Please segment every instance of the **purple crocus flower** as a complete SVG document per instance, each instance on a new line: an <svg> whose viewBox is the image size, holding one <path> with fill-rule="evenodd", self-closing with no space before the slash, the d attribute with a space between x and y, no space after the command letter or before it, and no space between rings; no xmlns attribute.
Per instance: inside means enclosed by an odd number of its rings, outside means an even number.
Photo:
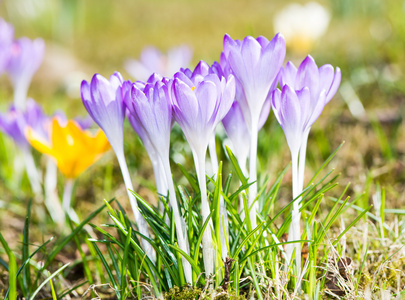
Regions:
<svg viewBox="0 0 405 300"><path fill-rule="evenodd" d="M312 125L320 115L324 107L332 98L335 94L340 84L341 78L341 73L339 68L334 69L331 65L327 64L318 68L315 62L311 56L307 56L297 69L292 62L288 62L285 68L282 68L280 72L280 85L283 87L281 91L277 89L274 91L272 99L273 109L276 117L284 131L291 151L294 155L300 151L304 152L303 143L305 143L305 148L309 132Z"/></svg>
<svg viewBox="0 0 405 300"><path fill-rule="evenodd" d="M6 69L14 88L14 103L16 107L24 109L28 89L33 76L38 69L42 62L45 50L45 44L43 40L39 38L32 40L24 37L17 40L12 44L10 57Z"/></svg>
<svg viewBox="0 0 405 300"><path fill-rule="evenodd" d="M84 130L88 129L93 126L94 122L91 116L89 115L85 116L87 117L76 117L74 120L78 123L80 127Z"/></svg>
<svg viewBox="0 0 405 300"><path fill-rule="evenodd" d="M27 125L22 112L16 109L13 105L6 114L0 114L0 130L7 135L12 138L19 148L24 149L29 149L29 144L25 137L24 130Z"/></svg>
<svg viewBox="0 0 405 300"><path fill-rule="evenodd" d="M301 206L300 202L303 189L306 149L309 131L312 125L320 115L324 107L331 99L335 94L339 86L341 78L340 68L337 68L335 72L331 65L325 65L318 68L315 62L311 56L307 56L298 69L291 62L287 63L286 67L280 71L280 82L283 90L276 89L272 95L272 102L274 113L284 132L291 152L292 162L293 186L293 198L295 201L293 204L292 219L289 237L289 241L300 240L300 214L299 210ZM290 260L295 246L296 250L296 263L298 276L300 276L301 254L300 243L296 244L289 244L287 247L287 256Z"/></svg>
<svg viewBox="0 0 405 300"><path fill-rule="evenodd" d="M244 92L249 109L249 112L243 112L250 115L248 119L252 118L251 124L247 124L251 131L254 123L258 123L258 118L265 102L270 92L274 89L277 84L276 78L284 59L286 51L284 37L280 34L278 34L270 41L261 36L256 39L250 36L245 37L243 41L233 40L229 35L225 35L224 40L224 49L221 63L226 62L227 66L240 84Z"/></svg>
<svg viewBox="0 0 405 300"><path fill-rule="evenodd" d="M208 65L204 62L200 62L193 72L185 70L181 72L176 73L172 88L173 108L175 119L182 129L192 150L198 178L201 194L201 211L204 223L208 217L210 210L207 197L205 174L205 159L207 147L214 134L215 128L218 124L228 112L231 106L235 96L235 83L234 78L231 74L228 78L220 77L214 73L210 73ZM203 248L203 257L206 276L214 273L214 248L212 242L211 231L212 223L210 222L207 230L204 231L202 242Z"/></svg>
<svg viewBox="0 0 405 300"><path fill-rule="evenodd" d="M150 82L144 85L138 82L129 87L127 83L121 88L124 94L124 101L129 113L128 114L131 123L135 130L140 136L143 141L146 148L150 150L149 155L152 161L157 157L159 161L158 165L162 166L165 176L167 186L169 193L169 200L172 208L176 226L176 231L179 247L189 255L189 248L186 237L187 236L185 224L180 214L171 173L169 158L170 134L172 126L172 106L170 96L171 81L165 78L158 80L159 76L155 75L151 77ZM192 270L189 262L183 258L183 262L184 272L187 282L192 283ZM159 176L160 172L154 174ZM156 178L157 181L161 178Z"/></svg>
<svg viewBox="0 0 405 300"><path fill-rule="evenodd" d="M141 125L156 151L161 153L165 156L169 154L170 138L170 134L172 126L172 108L168 86L161 81L158 81L154 83L147 83L143 88L143 89L133 85L130 91L128 91L124 97L125 104L131 116L134 116L138 122L137 123Z"/></svg>
<svg viewBox="0 0 405 300"><path fill-rule="evenodd" d="M6 114L0 114L0 130L12 138L15 142L21 149L28 150L30 146L25 136L25 130L28 126L34 129L42 138L47 136L49 121L49 117L45 115L42 109L34 100L30 98L27 102L26 110L25 111L17 109L13 104L9 110Z"/></svg>
<svg viewBox="0 0 405 300"><path fill-rule="evenodd" d="M235 94L235 83L232 74L226 80L223 76L221 79L214 73L203 76L196 72L189 78L184 73L178 72L175 76L172 89L173 97L173 107L175 119L182 129L193 151L200 153L205 153L209 140L213 133L216 126L228 112L232 104Z"/></svg>
<svg viewBox="0 0 405 300"><path fill-rule="evenodd" d="M246 175L246 164L247 158L249 154L249 143L245 142L250 139L250 134L243 116L239 103L236 101L234 101L231 108L228 113L224 118L222 122L224 126L226 132L232 144L232 149L239 162L240 166Z"/></svg>
<svg viewBox="0 0 405 300"><path fill-rule="evenodd" d="M126 162L124 153L123 136L123 124L125 116L125 107L121 90L124 78L117 72L110 76L109 80L98 74L94 75L90 83L83 80L81 86L81 97L84 105L89 114L104 132L112 147L117 157L122 173L133 212L140 232L146 236L149 237L146 221L139 212L137 202L130 190L134 190ZM153 250L147 242L143 240L143 245L146 252L153 260L155 256Z"/></svg>
<svg viewBox="0 0 405 300"><path fill-rule="evenodd" d="M34 128L38 133L42 137L46 136L49 129L49 117L44 114L40 106L32 99L28 99L26 109L25 111L17 109L13 104L10 108L7 114L0 114L0 130L13 139L21 151L27 173L33 192L38 196L41 192L41 179L30 151L31 147L26 138L25 132L28 127Z"/></svg>
<svg viewBox="0 0 405 300"><path fill-rule="evenodd" d="M311 101L309 88L305 87L298 91L293 90L289 85L284 85L282 91L276 89L273 93L273 111L285 134L292 155L298 155L299 151L304 139L304 135L308 127L310 118L314 114L310 109ZM322 108L325 103L326 95L325 91L322 91L318 98Z"/></svg>
<svg viewBox="0 0 405 300"><path fill-rule="evenodd" d="M118 88L123 84L123 79L120 73L116 72L107 80L99 74L94 75L90 83L84 80L82 81L81 88L81 95L84 106L94 121L104 132L115 152L119 152L123 146L123 125L125 117L125 106L123 101L118 101L117 98Z"/></svg>
<svg viewBox="0 0 405 300"><path fill-rule="evenodd" d="M4 71L8 63L9 58L11 54L11 46L13 42L14 33L14 29L12 25L6 22L2 19L0 17L0 75Z"/></svg>
<svg viewBox="0 0 405 300"><path fill-rule="evenodd" d="M319 116L322 110L324 105L330 101L336 93L341 81L341 71L337 66L336 71L329 63L318 68L313 58L309 54L300 65L298 70L292 62L288 62L285 68L282 68L280 74L280 85L283 86L287 84L293 89L297 91L307 87L310 91L310 109L311 116L308 121L309 126L311 126ZM322 92L325 92L325 102L318 101Z"/></svg>
<svg viewBox="0 0 405 300"><path fill-rule="evenodd" d="M225 35L223 43L224 50L221 56L221 65L224 70L229 70L236 77L237 91L237 99L239 102L248 128L251 134L250 141L250 147L249 170L250 179L253 183L249 188L249 197L248 201L249 207L253 206L250 212L252 226L256 228L256 215L258 208L258 203L254 202L257 195L257 173L256 169L257 147L257 140L259 124L259 120L266 102L277 84L277 76L284 60L286 49L284 38L281 34L278 34L270 41L261 36L256 39L250 36L245 37L242 41L232 39L229 35Z"/></svg>
<svg viewBox="0 0 405 300"><path fill-rule="evenodd" d="M156 73L170 77L182 67L189 65L192 57L192 51L189 46L183 45L184 46L174 47L168 50L167 54L163 53L155 47L151 46L144 48L140 56L140 60L129 59L125 62L124 67L130 75L138 80L147 80L152 73Z"/></svg>
<svg viewBox="0 0 405 300"><path fill-rule="evenodd" d="M163 167L162 166L159 160L159 157L151 141L149 136L142 125L136 113L132 114L127 108L126 113L127 118L134 130L138 135L142 141L149 157L151 161L154 172L157 189L158 194L163 195L167 195L168 189ZM139 81L132 83L129 81L125 81L121 89L123 97L125 103L125 95L131 92L132 86L135 86L139 90L143 91L146 85L146 83ZM163 79L163 77L157 73L153 73L150 77L147 82L149 84L153 84Z"/></svg>

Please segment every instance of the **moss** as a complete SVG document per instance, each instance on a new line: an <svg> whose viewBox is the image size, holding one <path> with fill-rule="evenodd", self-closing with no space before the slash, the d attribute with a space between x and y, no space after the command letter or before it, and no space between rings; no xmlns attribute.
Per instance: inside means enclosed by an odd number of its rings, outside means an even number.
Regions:
<svg viewBox="0 0 405 300"><path fill-rule="evenodd" d="M198 288L194 288L184 287L185 288L173 287L169 292L164 295L164 299L167 300L191 300L198 299L198 298L201 294L202 290Z"/></svg>
<svg viewBox="0 0 405 300"><path fill-rule="evenodd" d="M241 296L237 296L235 291L230 291L232 292L224 291L221 287L209 294L202 295L202 291L201 288L197 288L185 287L181 288L175 287L168 292L164 294L164 299L167 300L206 300L210 299L219 300L244 300L248 298Z"/></svg>

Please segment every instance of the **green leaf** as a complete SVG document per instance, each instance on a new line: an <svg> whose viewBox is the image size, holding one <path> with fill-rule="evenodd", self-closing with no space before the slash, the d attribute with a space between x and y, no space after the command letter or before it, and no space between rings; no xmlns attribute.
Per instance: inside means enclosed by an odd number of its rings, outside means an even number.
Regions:
<svg viewBox="0 0 405 300"><path fill-rule="evenodd" d="M232 152L228 146L225 146L226 152L235 170L238 177L242 184L242 185L246 185L248 183L247 180L240 167L237 159Z"/></svg>
<svg viewBox="0 0 405 300"><path fill-rule="evenodd" d="M9 287L4 299L15 300L17 299L17 265L14 253L12 252L4 238L0 232L0 241L4 248L7 254L9 259L8 267L9 275L8 273L9 279Z"/></svg>
<svg viewBox="0 0 405 300"><path fill-rule="evenodd" d="M29 300L33 300L37 294L47 282L51 280L56 276L70 264L71 263L67 263L56 271L49 277L43 282L40 285L34 292L29 299Z"/></svg>

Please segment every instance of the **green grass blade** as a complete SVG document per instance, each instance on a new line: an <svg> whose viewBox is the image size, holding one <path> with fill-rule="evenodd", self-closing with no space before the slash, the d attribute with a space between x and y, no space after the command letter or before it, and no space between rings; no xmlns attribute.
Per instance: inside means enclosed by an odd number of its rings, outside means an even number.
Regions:
<svg viewBox="0 0 405 300"><path fill-rule="evenodd" d="M67 263L56 271L49 277L43 282L39 285L39 286L33 293L29 299L30 300L34 300L38 292L42 289L45 284L51 280L67 267L71 263Z"/></svg>
<svg viewBox="0 0 405 300"><path fill-rule="evenodd" d="M243 173L239 165L238 161L228 146L225 146L226 152L235 170L238 177L242 184L242 185L246 185L247 183L247 179Z"/></svg>
<svg viewBox="0 0 405 300"><path fill-rule="evenodd" d="M312 178L309 182L308 185L310 185L315 179L319 174L333 158L344 144L345 142L344 140L334 151L326 160L322 165L316 172Z"/></svg>
<svg viewBox="0 0 405 300"><path fill-rule="evenodd" d="M186 253L176 245L167 245L171 248L182 255L182 256L189 261L193 269L193 271L197 273L198 274L202 273L200 269L194 260Z"/></svg>
<svg viewBox="0 0 405 300"><path fill-rule="evenodd" d="M261 289L259 283L257 279L256 273L253 264L251 257L248 261L249 269L250 269L253 282L253 283L255 287L256 294L259 300L263 300L263 295L262 297Z"/></svg>
<svg viewBox="0 0 405 300"><path fill-rule="evenodd" d="M94 283L93 282L92 274L89 267L85 254L83 250L80 242L78 238L78 235L75 235L73 239L76 245L76 247L82 259L82 263L84 270L85 275L90 285ZM72 231L74 230L72 221L68 219L68 223Z"/></svg>
<svg viewBox="0 0 405 300"><path fill-rule="evenodd" d="M23 234L22 260L23 261L27 261L29 257L29 230L31 214L32 201L32 197L28 203L27 212L24 225ZM23 287L20 287L25 291L24 296L25 294L28 299L29 295L29 292L31 288L30 264L26 264L22 271L24 273L22 274L23 280Z"/></svg>
<svg viewBox="0 0 405 300"><path fill-rule="evenodd" d="M9 270L8 265L4 260L0 258L0 265L2 265L8 273Z"/></svg>
<svg viewBox="0 0 405 300"><path fill-rule="evenodd" d="M264 223L265 222L260 222L257 227L253 230L249 232L249 233L240 244L236 250L232 255L232 258L237 259L238 256L240 252L254 234L261 229L261 228Z"/></svg>
<svg viewBox="0 0 405 300"><path fill-rule="evenodd" d="M52 297L53 300L58 300L57 297L54 287L53 282L52 280L48 281L50 282Z"/></svg>
<svg viewBox="0 0 405 300"><path fill-rule="evenodd" d="M352 227L360 220L360 218L364 216L372 207L373 206L370 206L366 209L360 214L356 217L356 219L351 222L343 231L335 240L333 243L333 246L337 246L336 245L339 241L342 236Z"/></svg>
<svg viewBox="0 0 405 300"><path fill-rule="evenodd" d="M202 227L197 240L196 244L197 246L194 252L194 256L193 259L196 265L198 263L200 246L198 245L201 245L203 235L204 231L205 231L210 219L211 219L214 212L212 210L211 212L208 216Z"/></svg>
<svg viewBox="0 0 405 300"><path fill-rule="evenodd" d="M9 259L8 267L9 275L9 287L4 299L15 300L17 299L17 266L16 259L14 254L9 247L3 236L2 236L0 232L0 241L4 248L6 252Z"/></svg>
<svg viewBox="0 0 405 300"><path fill-rule="evenodd" d="M369 246L367 243L366 247L362 261L358 274L356 282L356 287L355 289L357 292L359 284L360 283L361 275L364 273L362 273L366 260L368 252L368 248Z"/></svg>
<svg viewBox="0 0 405 300"><path fill-rule="evenodd" d="M117 295L117 298L120 299L121 297L120 291L120 287L118 286L113 274L107 261L95 242L93 242L93 245L102 263L103 264L108 276L115 291Z"/></svg>
<svg viewBox="0 0 405 300"><path fill-rule="evenodd" d="M126 278L127 268L127 264L129 253L129 248L131 240L132 233L132 229L130 228L129 227L128 234L126 240L125 245L122 262L121 267L121 294L121 300L125 300L125 292L127 287L126 285L127 283Z"/></svg>
<svg viewBox="0 0 405 300"><path fill-rule="evenodd" d="M64 297L68 295L75 290L87 283L89 282L87 281L85 281L81 283L63 292L59 297L59 299L64 299Z"/></svg>
<svg viewBox="0 0 405 300"><path fill-rule="evenodd" d="M181 164L177 164L177 165L180 169L183 174L191 186L193 190L194 190L196 194L200 194L200 190L197 179L195 177L185 170L185 169Z"/></svg>

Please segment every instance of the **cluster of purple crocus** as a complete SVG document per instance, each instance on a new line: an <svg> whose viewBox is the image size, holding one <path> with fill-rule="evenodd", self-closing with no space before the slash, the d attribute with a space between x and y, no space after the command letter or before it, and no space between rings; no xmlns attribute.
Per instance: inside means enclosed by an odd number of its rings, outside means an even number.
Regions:
<svg viewBox="0 0 405 300"><path fill-rule="evenodd" d="M11 137L14 140L21 150L30 183L35 194L39 194L41 190L38 173L35 167L30 150L30 147L24 136L24 129L26 125L35 126L40 123L43 115L42 111L35 103L32 99L27 101L27 93L32 77L38 69L42 61L45 48L44 41L41 39L31 40L25 37L15 39L13 26L0 18L0 75L5 72L11 81L14 91L14 103L6 114L0 114L0 130Z"/></svg>
<svg viewBox="0 0 405 300"><path fill-rule="evenodd" d="M19 109L25 109L25 105L29 86L33 76L39 68L43 60L45 49L45 42L40 37L34 40L24 37L17 39L14 38L14 27L0 18L0 74L6 72L9 77L14 89L14 104Z"/></svg>
<svg viewBox="0 0 405 300"><path fill-rule="evenodd" d="M42 63L45 51L45 42L40 38L32 40L26 37L15 39L13 26L0 18L0 75L6 73L10 79L14 92L14 99L13 103L5 113L0 113L0 131L10 137L15 143L20 151L16 155L15 159L18 163L22 159L25 168L34 194L36 199L42 201L42 177L36 165L32 156L31 147L26 137L26 130L29 126L40 136L46 141L49 137L50 123L52 118L56 116L62 121L67 120L65 115L61 110L51 116L45 114L41 106L31 98L27 97L29 87L32 79ZM60 205L56 189L57 182L56 177L56 163L50 158L48 158L44 183L45 197L44 202L53 220L59 223L63 222L65 215ZM94 122L89 118L77 118L76 120L82 129L89 128ZM21 175L20 164L17 163L17 168L15 173L17 177ZM17 182L20 178L14 178Z"/></svg>
<svg viewBox="0 0 405 300"><path fill-rule="evenodd" d="M285 41L282 34L278 34L270 41L263 37L254 38L249 36L241 40L233 40L229 35L225 35L220 61L209 65L201 60L194 70L181 69L170 78L153 73L146 82L138 81L125 81L119 73L114 73L108 80L96 73L90 82L83 81L81 91L83 103L90 115L105 133L117 156L127 189L133 189L126 164L123 149L123 124L125 115L145 145L154 168L158 191L161 195L167 195L174 215L178 245L185 253L190 254L189 247L186 236L187 228L179 210L169 164L170 131L175 121L180 126L192 150L196 171L201 193L201 215L205 223L211 211L207 195L205 167L206 152L209 147L211 160L216 162L215 143L215 130L218 124L222 123L233 145L236 157L252 183L248 191L248 202L252 226L256 228L256 220L258 212L257 175L256 167L258 130L265 124L272 106L276 117L283 129L291 152L293 164L293 196L295 200L293 207L290 240L300 240L300 206L298 197L302 193L304 172L306 145L310 128L337 90L341 77L339 68L334 69L330 64L318 68L311 56L307 57L297 69L290 61L282 68L286 51ZM211 233L214 229L210 223L203 235L202 243L204 267L207 276L215 273L214 262L216 253L227 253L214 248ZM128 193L140 232L149 237L147 224L138 211L136 201L132 194ZM192 283L192 275L190 263L184 258L183 263L186 280ZM297 251L296 264L299 271L300 244L296 243ZM227 247L221 240L214 244L223 249ZM153 253L152 249L144 242L145 252ZM221 231L220 236L227 236L226 225ZM287 257L291 258L294 249L287 249ZM222 211L222 221L226 223L226 210ZM248 159L250 168L245 168Z"/></svg>

